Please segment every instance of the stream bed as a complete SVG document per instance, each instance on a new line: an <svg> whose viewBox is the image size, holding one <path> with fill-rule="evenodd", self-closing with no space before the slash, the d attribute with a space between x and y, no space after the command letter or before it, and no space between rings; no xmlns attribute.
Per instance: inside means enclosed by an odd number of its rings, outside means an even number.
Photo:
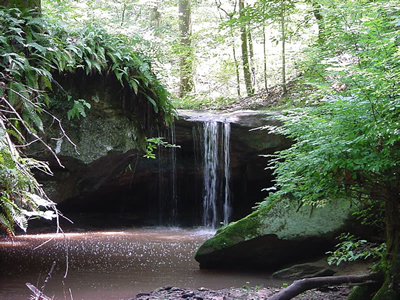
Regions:
<svg viewBox="0 0 400 300"><path fill-rule="evenodd" d="M143 228L125 230L55 234L22 235L15 237L13 241L8 238L0 238L0 300L27 300L32 293L25 285L29 283L39 288L44 284L47 275L55 260L55 268L45 287L45 295L63 300L127 299L141 292L148 292L160 287L170 285L186 288L198 288L203 287L214 289L248 286L277 286L282 283L270 281L268 273L225 270L200 270L198 264L193 257L198 246L215 233L209 230L166 228Z"/></svg>

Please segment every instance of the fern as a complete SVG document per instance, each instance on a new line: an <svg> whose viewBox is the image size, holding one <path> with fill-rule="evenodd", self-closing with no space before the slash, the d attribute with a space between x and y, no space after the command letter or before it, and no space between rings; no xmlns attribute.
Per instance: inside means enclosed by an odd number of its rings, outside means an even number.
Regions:
<svg viewBox="0 0 400 300"><path fill-rule="evenodd" d="M8 232L12 235L16 234L15 233L14 227L14 223L12 219L11 220L7 217L4 214L0 213L0 227L2 227Z"/></svg>
<svg viewBox="0 0 400 300"><path fill-rule="evenodd" d="M152 71L150 60L145 56L135 51L135 39L120 35L111 35L100 26L87 24L79 28L69 28L62 23L52 24L45 18L38 17L28 12L22 12L17 9L0 8L0 17L0 94L1 98L0 107L0 224L11 230L14 223L25 231L27 227L27 219L34 217L54 218L54 208L41 200L43 192L30 171L35 168L49 172L48 168L43 164L34 160L21 157L11 141L10 135L15 137L14 141L21 144L26 144L31 140L42 141L39 135L45 131L42 115L49 103L52 91L56 86L66 94L63 88L54 81L53 74L72 73L82 69L87 74L99 74L116 78L121 86L129 89L148 106L138 105L144 111L151 106L160 120L166 123L171 123L175 116L174 108L168 98L168 93L160 83ZM58 99L60 107L67 107L66 111L68 119L85 117L90 105L85 99L73 99L71 95L66 95L65 99ZM27 139L28 134L31 138Z"/></svg>

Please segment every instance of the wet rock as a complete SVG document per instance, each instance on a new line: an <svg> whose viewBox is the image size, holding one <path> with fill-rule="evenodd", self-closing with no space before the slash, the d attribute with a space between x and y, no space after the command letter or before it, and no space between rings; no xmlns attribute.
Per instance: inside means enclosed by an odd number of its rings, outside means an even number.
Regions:
<svg viewBox="0 0 400 300"><path fill-rule="evenodd" d="M146 296L150 296L150 293L139 293L135 296L138 298Z"/></svg>
<svg viewBox="0 0 400 300"><path fill-rule="evenodd" d="M188 298L196 296L194 295L196 294L192 291L188 291L190 292L183 293L181 297L184 298Z"/></svg>

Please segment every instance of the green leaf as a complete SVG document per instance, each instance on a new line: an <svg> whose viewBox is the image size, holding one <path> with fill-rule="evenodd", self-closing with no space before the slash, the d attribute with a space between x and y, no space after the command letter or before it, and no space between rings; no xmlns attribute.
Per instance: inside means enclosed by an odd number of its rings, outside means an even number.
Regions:
<svg viewBox="0 0 400 300"><path fill-rule="evenodd" d="M153 108L156 113L158 112L158 108L157 104L154 99L153 99L149 96L145 94L145 96L148 100L153 106Z"/></svg>

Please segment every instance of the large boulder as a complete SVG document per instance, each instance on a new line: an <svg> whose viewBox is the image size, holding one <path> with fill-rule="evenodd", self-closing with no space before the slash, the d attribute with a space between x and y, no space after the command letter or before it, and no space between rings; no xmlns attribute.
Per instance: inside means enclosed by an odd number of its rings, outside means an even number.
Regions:
<svg viewBox="0 0 400 300"><path fill-rule="evenodd" d="M200 268L252 268L273 269L293 262L323 254L335 244L335 237L344 230L348 230L355 225L352 215L354 208L351 204L341 201L330 202L324 207L313 208L306 205L300 206L287 200L283 200L275 204L256 211L242 219L218 230L215 236L205 242L197 251L195 258L200 264Z"/></svg>

